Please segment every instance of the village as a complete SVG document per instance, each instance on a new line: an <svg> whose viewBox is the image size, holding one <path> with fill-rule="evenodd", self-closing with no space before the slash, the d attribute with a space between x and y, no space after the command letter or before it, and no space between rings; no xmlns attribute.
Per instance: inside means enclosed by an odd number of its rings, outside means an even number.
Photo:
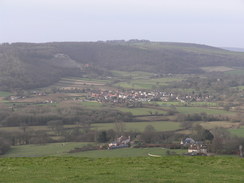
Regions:
<svg viewBox="0 0 244 183"><path fill-rule="evenodd" d="M200 95L192 93L188 94L182 93L167 92L158 90L138 90L132 89L124 90L126 89L121 90L117 89L112 90L100 89L85 89L81 90L78 88L73 88L68 90L58 89L51 93L44 92L40 91L32 91L30 94L14 95L8 97L7 100L14 101L18 101L29 98L44 98L38 103L52 103L59 102L55 98L55 93L58 97L59 94L63 94L64 96L62 96L63 100L69 100L69 99L77 101L96 101L100 103L111 103L118 104L138 102L151 102L155 101L168 102L175 101L183 103L194 102L212 102L214 97L207 94L203 95ZM76 96L74 97L68 97L68 93L74 93L78 95L79 93L84 95L85 93L85 98Z"/></svg>
<svg viewBox="0 0 244 183"><path fill-rule="evenodd" d="M89 100L96 100L97 102L106 103L116 103L137 102L142 102L161 101L165 102L172 101L176 101L184 103L191 102L207 102L211 101L213 97L208 95L182 94L178 94L171 92L166 92L158 90L147 91L143 90L104 90L98 89L100 90L93 90L88 93L87 98Z"/></svg>

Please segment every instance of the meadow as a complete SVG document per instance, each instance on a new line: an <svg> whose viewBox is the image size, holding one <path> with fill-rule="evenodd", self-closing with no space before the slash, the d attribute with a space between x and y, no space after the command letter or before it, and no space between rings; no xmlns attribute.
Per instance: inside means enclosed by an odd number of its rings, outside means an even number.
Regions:
<svg viewBox="0 0 244 183"><path fill-rule="evenodd" d="M7 97L13 94L10 92L0 91L0 97Z"/></svg>
<svg viewBox="0 0 244 183"><path fill-rule="evenodd" d="M88 144L88 143L80 142L72 142L64 143L66 142L62 143L52 143L36 145L32 144L30 145L26 145L12 146L9 152L6 154L0 157L31 157L50 156L61 156L65 154L67 154L67 152L77 147L81 147ZM89 144L93 144L91 143L90 143Z"/></svg>
<svg viewBox="0 0 244 183"><path fill-rule="evenodd" d="M154 127L156 131L171 131L175 130L180 129L180 123L176 122L161 122L157 121L155 122L151 121L149 122L125 122L123 123L125 127L125 131L132 131L143 132L146 126L150 125ZM115 129L115 124L113 123L98 123L96 124L92 124L92 127L96 129L101 130Z"/></svg>
<svg viewBox="0 0 244 183"><path fill-rule="evenodd" d="M166 112L162 110L158 109L148 108L147 107L141 108L133 108L119 107L115 107L117 108L113 108L123 112L130 112L134 115L144 115L159 114L165 114Z"/></svg>
<svg viewBox="0 0 244 183"><path fill-rule="evenodd" d="M154 155L165 156L170 153L172 154L176 154L181 155L187 151L183 149L181 149L170 150L163 148L159 147L153 148L127 148L108 150L93 150L74 153L69 153L69 151L73 150L76 148L80 148L87 145L96 145L95 143L81 142L65 142L63 143L51 143L36 145L25 145L13 146L10 151L6 154L5 155L1 155L0 158L15 157L30 157L63 156L73 156L82 157L99 158L132 157L147 157L149 153Z"/></svg>
<svg viewBox="0 0 244 183"><path fill-rule="evenodd" d="M244 159L233 157L194 157L172 156L159 157L161 158L150 157L104 158L99 158L63 157L50 157L28 158L0 158L0 178L1 182L6 183L72 183L82 182L89 183L123 183L127 182L136 183L146 183L150 182L157 183L167 183L171 182L180 183L187 183L204 182L208 183L212 182L219 183L237 183L244 182Z"/></svg>
<svg viewBox="0 0 244 183"><path fill-rule="evenodd" d="M158 131L168 131L180 129L180 123L176 122L161 121L152 121L148 122L123 122L123 123L125 127L125 131L132 131L143 132L145 128L147 125L151 125ZM100 131L103 130L115 129L115 123L95 123L91 124L91 129L98 130ZM42 126L28 126L27 130L39 131L38 130L49 132L51 135L52 133L50 127L47 126L49 125L46 125ZM24 130L19 127L0 127L0 132L19 132ZM71 129L76 127L80 125L64 125L63 127L66 129Z"/></svg>
<svg viewBox="0 0 244 183"><path fill-rule="evenodd" d="M209 122L201 122L200 125L207 129L220 128L220 127L225 128L231 128L239 126L239 123L230 122L228 121L213 121Z"/></svg>
<svg viewBox="0 0 244 183"><path fill-rule="evenodd" d="M116 83L115 86L121 87L124 88L143 89L154 89L158 87L165 86L172 82L179 81L183 80L181 79L183 78L179 78L175 77L176 78L150 78L132 79L128 80L128 81Z"/></svg>
<svg viewBox="0 0 244 183"><path fill-rule="evenodd" d="M233 135L235 135L240 137L244 137L244 126L239 127L241 128L235 128L229 129L229 132Z"/></svg>
<svg viewBox="0 0 244 183"><path fill-rule="evenodd" d="M212 115L229 115L233 114L233 112L219 109L215 109L202 107L176 107L176 110L181 113L186 114L202 113L204 113Z"/></svg>

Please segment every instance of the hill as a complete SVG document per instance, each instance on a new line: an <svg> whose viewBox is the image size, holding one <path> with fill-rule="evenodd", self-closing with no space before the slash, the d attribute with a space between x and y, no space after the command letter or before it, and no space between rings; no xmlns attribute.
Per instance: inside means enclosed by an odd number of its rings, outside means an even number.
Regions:
<svg viewBox="0 0 244 183"><path fill-rule="evenodd" d="M244 67L244 53L233 52L218 48L202 45L182 43L165 43L134 40L129 41L86 42L76 42L44 43L40 44L28 43L22 43L2 44L0 47L0 90L7 90L19 88L22 89L35 88L49 85L59 80L63 77L72 76L80 76L89 75L93 77L100 76L107 76L111 75L111 70L132 71L143 71L155 73L166 74L171 73L175 74L194 73L204 73L203 67L219 66L232 67Z"/></svg>
<svg viewBox="0 0 244 183"><path fill-rule="evenodd" d="M230 51L239 52L244 52L244 48L228 47L224 47L222 48Z"/></svg>

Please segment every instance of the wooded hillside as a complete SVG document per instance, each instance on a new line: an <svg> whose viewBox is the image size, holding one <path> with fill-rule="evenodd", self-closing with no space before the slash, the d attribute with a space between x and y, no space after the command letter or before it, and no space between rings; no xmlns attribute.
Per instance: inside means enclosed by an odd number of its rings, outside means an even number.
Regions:
<svg viewBox="0 0 244 183"><path fill-rule="evenodd" d="M137 71L144 71L163 74L174 73L203 73L202 67L216 66L237 67L244 67L244 53L240 53L228 51L218 48L195 44L175 43L166 43L132 40L130 41L85 42L48 43L39 44L27 43L20 43L4 44L0 45L0 90L7 90L19 88L24 89L47 86L59 80L63 77L72 76L82 76L85 74L91 74L99 76L106 76L111 75L110 70Z"/></svg>

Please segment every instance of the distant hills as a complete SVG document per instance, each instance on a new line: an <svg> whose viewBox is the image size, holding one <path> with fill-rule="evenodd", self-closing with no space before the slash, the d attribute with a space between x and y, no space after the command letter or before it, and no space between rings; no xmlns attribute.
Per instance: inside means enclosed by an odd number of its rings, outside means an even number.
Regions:
<svg viewBox="0 0 244 183"><path fill-rule="evenodd" d="M142 40L131 40L129 41L86 42L64 42L35 44L33 43L20 43L4 44L0 45L0 90L7 90L19 88L24 89L40 87L49 85L59 80L60 78L70 76L81 76L89 74L93 76L102 76L111 75L110 70L137 71L144 71L156 73L166 74L170 73L174 74L179 73L192 73L196 74L205 72L202 67L220 66L231 67L244 67L244 53L229 51L219 48L196 44L178 43L173 43L153 42Z"/></svg>
<svg viewBox="0 0 244 183"><path fill-rule="evenodd" d="M240 48L230 47L223 47L223 49L236 52L244 52L244 48Z"/></svg>

